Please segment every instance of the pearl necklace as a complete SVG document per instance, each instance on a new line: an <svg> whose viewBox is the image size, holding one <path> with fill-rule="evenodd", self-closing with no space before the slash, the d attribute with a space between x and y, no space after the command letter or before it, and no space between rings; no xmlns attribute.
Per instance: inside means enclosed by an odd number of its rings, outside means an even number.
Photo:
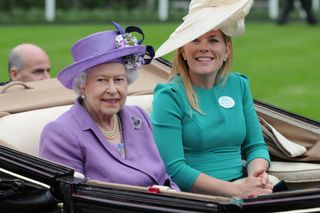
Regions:
<svg viewBox="0 0 320 213"><path fill-rule="evenodd" d="M120 130L119 122L118 118L119 119L117 115L115 115L113 119L113 127L110 131L105 129L105 128L102 127L98 124L97 124L99 129L101 130L103 134L107 139L111 140L115 139L118 135Z"/></svg>

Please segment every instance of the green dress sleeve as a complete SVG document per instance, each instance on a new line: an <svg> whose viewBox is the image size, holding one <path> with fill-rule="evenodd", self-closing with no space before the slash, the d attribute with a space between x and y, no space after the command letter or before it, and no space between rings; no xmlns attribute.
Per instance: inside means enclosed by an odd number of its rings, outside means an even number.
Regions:
<svg viewBox="0 0 320 213"><path fill-rule="evenodd" d="M166 166L167 171L177 185L184 191L190 191L195 181L200 173L199 171L187 165L184 155L184 151L182 137L182 119L183 115L182 104L182 100L171 84L160 84L155 88L151 116L151 118L155 140L157 144L160 153Z"/></svg>
<svg viewBox="0 0 320 213"><path fill-rule="evenodd" d="M253 159L258 158L263 158L270 162L269 152L266 144L263 138L262 131L258 119L255 109L249 85L249 81L245 75L239 75L242 88L243 96L243 110L246 126L246 133L247 131L246 137L242 146L242 151L246 158L247 166Z"/></svg>

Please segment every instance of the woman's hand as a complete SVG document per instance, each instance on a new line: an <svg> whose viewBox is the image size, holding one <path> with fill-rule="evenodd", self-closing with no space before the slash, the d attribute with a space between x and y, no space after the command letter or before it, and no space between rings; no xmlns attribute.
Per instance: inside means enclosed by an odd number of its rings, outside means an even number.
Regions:
<svg viewBox="0 0 320 213"><path fill-rule="evenodd" d="M259 173L260 176L254 177L255 176L250 176L246 178L245 177L241 183L234 182L237 186L236 185L237 190L237 194L234 196L236 197L244 199L257 197L258 195L262 195L271 194L272 192L273 187L272 183L268 181L267 174L265 173Z"/></svg>
<svg viewBox="0 0 320 213"><path fill-rule="evenodd" d="M194 183L191 192L219 196L235 197L243 199L252 198L261 195L271 194L272 192L273 186L268 180L266 184L262 183L262 179L265 179L266 175L262 172L258 172L256 178L252 175L248 177L236 180L235 182L231 182L218 179L212 177L205 174L201 173L200 174Z"/></svg>
<svg viewBox="0 0 320 213"><path fill-rule="evenodd" d="M261 179L261 183L265 185L268 184L272 184L271 180L270 180L268 175L266 171L263 169L256 171L251 175L254 177L260 177Z"/></svg>
<svg viewBox="0 0 320 213"><path fill-rule="evenodd" d="M257 159L252 160L248 166L247 167L248 177L260 177L261 179L262 184L266 184L271 183L271 180L269 180L268 175L266 171L267 170L269 166L269 162L266 160L261 158L257 158Z"/></svg>

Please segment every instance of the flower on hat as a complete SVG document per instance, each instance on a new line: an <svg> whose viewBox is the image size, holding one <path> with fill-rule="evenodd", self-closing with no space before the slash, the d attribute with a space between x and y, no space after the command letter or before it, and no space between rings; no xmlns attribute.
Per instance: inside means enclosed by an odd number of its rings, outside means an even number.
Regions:
<svg viewBox="0 0 320 213"><path fill-rule="evenodd" d="M115 37L115 47L117 48L121 48L133 46L137 46L140 44L139 43L135 36L134 36L130 33L126 33L122 34L119 34L119 35ZM143 57L139 54L133 54L125 57L124 58L124 64L126 68L126 70L133 72L138 70L144 62L144 61Z"/></svg>

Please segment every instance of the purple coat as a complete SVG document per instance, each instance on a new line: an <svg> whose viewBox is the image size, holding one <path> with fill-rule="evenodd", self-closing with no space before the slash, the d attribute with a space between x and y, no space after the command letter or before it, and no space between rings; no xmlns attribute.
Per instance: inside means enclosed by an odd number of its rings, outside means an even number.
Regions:
<svg viewBox="0 0 320 213"><path fill-rule="evenodd" d="M154 141L150 122L147 114L139 107L125 105L120 112L120 117L122 126L125 149L125 159L111 146L102 133L95 122L85 108L77 101L72 108L66 112L54 121L47 124L42 131L40 140L40 156L45 158L68 166L85 175L86 178L109 182L142 186L161 185L166 185L178 190L178 188L170 179L166 172L165 168ZM141 126L133 123L138 120L141 120Z"/></svg>

